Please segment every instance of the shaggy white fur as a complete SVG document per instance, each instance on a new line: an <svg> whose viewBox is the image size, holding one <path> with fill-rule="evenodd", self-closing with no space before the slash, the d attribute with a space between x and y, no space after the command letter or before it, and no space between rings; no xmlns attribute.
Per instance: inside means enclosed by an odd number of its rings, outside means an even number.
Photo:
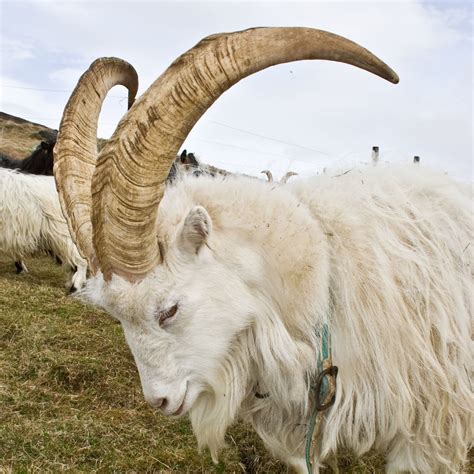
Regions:
<svg viewBox="0 0 474 474"><path fill-rule="evenodd" d="M20 261L39 252L45 252L58 257L64 265L72 271L66 285L72 292L81 288L86 281L87 263L80 255L70 236L66 222L61 210L58 196L53 177L25 174L12 170L0 168L0 254L13 259L15 261Z"/></svg>
<svg viewBox="0 0 474 474"><path fill-rule="evenodd" d="M180 415L188 411L200 446L208 445L215 460L228 426L239 416L249 420L273 454L304 473L304 441L314 398L308 383L315 374L321 343L317 333L324 323L330 326L334 364L339 367L336 400L324 424L320 457L322 463L344 446L360 455L374 447L387 455L387 471L454 472L461 468L473 439L473 397L469 380L472 374L473 242L472 191L443 176L412 165L407 168L369 167L338 176L330 173L278 187L243 177L220 179L187 177L167 190L159 208L158 237L164 251L164 263L143 281L133 285L115 276L107 285L99 274L88 282L82 297L108 310L121 322L138 367L146 399L167 414ZM254 396L257 389L270 395L262 400ZM177 313L169 312L177 304Z"/></svg>

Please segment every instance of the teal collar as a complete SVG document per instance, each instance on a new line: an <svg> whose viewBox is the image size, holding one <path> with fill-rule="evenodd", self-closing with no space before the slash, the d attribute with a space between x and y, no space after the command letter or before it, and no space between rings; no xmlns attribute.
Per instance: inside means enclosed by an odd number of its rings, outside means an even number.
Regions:
<svg viewBox="0 0 474 474"><path fill-rule="evenodd" d="M320 354L318 356L318 374L315 382L311 384L315 397L315 408L310 418L306 437L305 452L305 457L307 469L309 474L313 473L312 464L312 447L314 451L314 445L321 442L321 438L320 434L324 412L334 404L336 392L336 380L338 368L332 364L332 359L329 330L327 322L322 327L321 341L322 345ZM315 434L315 428L317 424L317 429Z"/></svg>

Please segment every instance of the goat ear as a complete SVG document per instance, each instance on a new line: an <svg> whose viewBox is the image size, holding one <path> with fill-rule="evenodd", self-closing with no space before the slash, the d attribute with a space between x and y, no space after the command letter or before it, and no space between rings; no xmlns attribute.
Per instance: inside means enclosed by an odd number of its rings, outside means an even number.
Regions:
<svg viewBox="0 0 474 474"><path fill-rule="evenodd" d="M199 163L197 159L194 154L195 153L188 153L187 156L188 163L194 166L199 166Z"/></svg>
<svg viewBox="0 0 474 474"><path fill-rule="evenodd" d="M195 255L199 252L200 248L207 242L212 228L212 220L204 207L200 206L194 206L189 212L183 224L183 226L180 232L179 240L179 244L183 251L190 254Z"/></svg>

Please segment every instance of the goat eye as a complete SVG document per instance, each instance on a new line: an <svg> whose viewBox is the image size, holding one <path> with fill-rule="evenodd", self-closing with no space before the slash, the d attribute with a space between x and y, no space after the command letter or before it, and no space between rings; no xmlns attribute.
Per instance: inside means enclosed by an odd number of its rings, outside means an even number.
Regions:
<svg viewBox="0 0 474 474"><path fill-rule="evenodd" d="M162 326L165 321L173 317L176 313L178 309L178 305L176 302L176 304L169 308L165 310L161 311L158 312L156 317L160 326Z"/></svg>

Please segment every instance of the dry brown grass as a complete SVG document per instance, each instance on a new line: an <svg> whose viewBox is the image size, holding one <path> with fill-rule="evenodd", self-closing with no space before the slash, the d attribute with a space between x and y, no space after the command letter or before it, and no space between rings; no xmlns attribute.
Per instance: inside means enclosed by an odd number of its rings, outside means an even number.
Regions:
<svg viewBox="0 0 474 474"><path fill-rule="evenodd" d="M0 261L0 338L2 356L0 360L0 404L0 469L26 472L69 470L90 472L115 470L140 472L165 470L183 472L243 472L243 465L253 465L253 472L285 472L284 468L268 456L255 435L240 424L229 432L229 448L224 451L219 466L214 466L207 452L199 454L189 421L166 418L146 407L140 389L140 384L132 358L124 341L120 325L100 311L84 305L64 294L62 269L45 257L29 261L30 274L15 275L12 262Z"/></svg>
<svg viewBox="0 0 474 474"><path fill-rule="evenodd" d="M17 118L0 112L0 152L7 155L12 158L19 160L24 158L30 154L39 144L44 139L39 132L52 132L52 129L42 125L26 121ZM106 142L106 140L98 138L98 149L100 150Z"/></svg>
<svg viewBox="0 0 474 474"><path fill-rule="evenodd" d="M0 260L0 404L0 471L38 472L71 470L75 472L220 472L285 473L286 468L269 456L256 435L245 425L237 424L228 431L228 448L222 453L220 465L214 466L207 452L199 453L188 420L166 418L148 408L143 399L135 366L126 344L119 324L102 312L65 295L63 270L48 258L42 257L27 262L30 273L15 275L13 262ZM362 473L377 473L383 471L383 459L372 454L357 461L347 455L340 456L338 462L341 472ZM467 472L473 472L472 463Z"/></svg>
<svg viewBox="0 0 474 474"><path fill-rule="evenodd" d="M43 139L39 133L41 131L50 131L50 129L41 125L28 122L21 123L7 119L3 115L0 118L0 152L6 154L11 157L17 159L22 159L28 155L39 143Z"/></svg>
<svg viewBox="0 0 474 474"><path fill-rule="evenodd" d="M136 370L119 324L102 312L65 295L63 270L45 257L27 261L30 273L15 275L13 262L0 261L0 340L2 356L0 360L0 425L0 469L18 472L36 472L68 470L88 472L130 471L137 472L232 472L273 473L286 472L286 468L268 455L258 438L248 427L238 423L229 432L227 449L222 453L220 465L214 466L207 451L199 453L188 420L166 418L148 408L143 399ZM355 464L346 456L339 463L345 472L378 472L381 459L369 458Z"/></svg>

